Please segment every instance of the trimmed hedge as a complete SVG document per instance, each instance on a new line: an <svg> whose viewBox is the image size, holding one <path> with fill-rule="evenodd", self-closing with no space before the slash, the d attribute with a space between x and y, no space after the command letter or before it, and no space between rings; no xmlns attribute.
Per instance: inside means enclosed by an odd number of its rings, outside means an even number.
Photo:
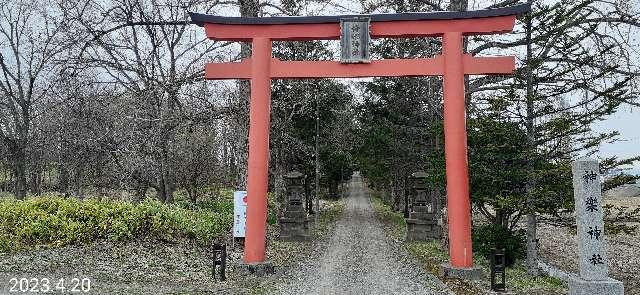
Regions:
<svg viewBox="0 0 640 295"><path fill-rule="evenodd" d="M100 239L120 241L143 237L163 239L169 240L177 236L193 239L206 243L230 230L233 218L233 204L230 198L221 199L204 203L202 207L184 208L184 206L163 204L156 200L149 199L137 204L124 201L100 200L81 200L56 196L42 196L20 201L14 199L0 200L0 252L8 252L40 246L59 246L81 242L88 242Z"/></svg>

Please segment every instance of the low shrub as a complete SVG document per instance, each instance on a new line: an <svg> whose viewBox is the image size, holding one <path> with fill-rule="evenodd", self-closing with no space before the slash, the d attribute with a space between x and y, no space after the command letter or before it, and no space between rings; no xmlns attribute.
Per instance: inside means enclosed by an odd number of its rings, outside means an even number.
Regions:
<svg viewBox="0 0 640 295"><path fill-rule="evenodd" d="M21 201L10 199L0 201L0 252L8 252L38 246L60 246L78 242L88 242L98 239L107 239L115 241L121 241L145 237L169 240L177 236L189 238L206 243L231 229L233 215L233 207L231 198L212 200L203 207L184 208L178 205L167 205L151 199L136 204L123 201L99 200L81 200L56 196L40 196Z"/></svg>
<svg viewBox="0 0 640 295"><path fill-rule="evenodd" d="M488 224L474 227L472 236L473 242L473 251L489 260L490 260L492 253L492 248L501 249L505 249L505 253L506 265L509 266L513 265L517 259L521 259L525 257L526 253L526 240L524 231L520 230L512 232L500 225L492 224Z"/></svg>

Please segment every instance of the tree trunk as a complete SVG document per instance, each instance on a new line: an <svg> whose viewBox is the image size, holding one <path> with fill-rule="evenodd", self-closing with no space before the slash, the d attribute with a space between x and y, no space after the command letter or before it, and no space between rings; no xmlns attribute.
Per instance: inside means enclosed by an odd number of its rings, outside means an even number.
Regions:
<svg viewBox="0 0 640 295"><path fill-rule="evenodd" d="M166 200L166 195L164 181L164 180L161 174L158 178L157 183L157 184L154 188L156 189L156 193L158 200L164 203Z"/></svg>
<svg viewBox="0 0 640 295"><path fill-rule="evenodd" d="M84 177L86 169L86 165L83 163L76 167L75 172L75 179L74 184L75 182L75 196L81 199L85 199L85 193L84 188L85 184L84 181Z"/></svg>
<svg viewBox="0 0 640 295"><path fill-rule="evenodd" d="M58 191L66 196L68 194L69 180L68 170L67 169L65 163L58 163Z"/></svg>
<svg viewBox="0 0 640 295"><path fill-rule="evenodd" d="M539 275L538 267L537 246L537 219L533 204L533 198L532 194L536 186L535 169L532 156L528 157L527 166L528 173L526 186L527 198L526 203L528 212L527 217L526 237L527 255L526 264L528 273L532 275ZM526 18L526 36L527 46L526 50L527 60L526 106L527 115L525 125L527 132L527 139L530 153L536 149L535 144L534 105L533 80L531 64L532 52L531 41L532 27L531 12ZM533 0L529 0L529 3L532 4Z"/></svg>
<svg viewBox="0 0 640 295"><path fill-rule="evenodd" d="M509 229L508 217L509 215L504 212L504 210L497 209L496 212L495 217L494 224L499 225L505 228L505 229Z"/></svg>
<svg viewBox="0 0 640 295"><path fill-rule="evenodd" d="M18 164L16 164L15 170L16 182L14 191L15 195L18 200L22 200L26 198L27 190L26 168L26 164L21 159L17 159Z"/></svg>
<svg viewBox="0 0 640 295"><path fill-rule="evenodd" d="M174 199L175 185L175 181L173 178L173 174L171 170L169 169L165 169L163 176L164 191L165 197L164 199L165 203L173 203Z"/></svg>
<svg viewBox="0 0 640 295"><path fill-rule="evenodd" d="M10 154L12 154L14 159L13 168L13 174L15 175L14 194L18 200L22 200L26 198L27 192L27 178L26 169L27 167L25 150L24 146L14 145Z"/></svg>
<svg viewBox="0 0 640 295"><path fill-rule="evenodd" d="M190 201L194 204L198 203L197 202L198 196L198 183L197 178L198 180L198 175L195 173L193 173L190 178L187 187L187 191Z"/></svg>
<svg viewBox="0 0 640 295"><path fill-rule="evenodd" d="M330 183L329 190L329 194L332 199L337 199L338 197L338 182L332 180Z"/></svg>
<svg viewBox="0 0 640 295"><path fill-rule="evenodd" d="M169 146L171 139L173 136L171 123L163 122L161 126L162 130L159 135L161 137L159 143L158 142L160 152L158 177L158 196L163 203L172 203L174 199L173 194L175 190L175 180L173 168L169 153ZM173 98L174 94L167 94L166 97L167 101L162 111L164 119L170 121L170 119L173 115Z"/></svg>
<svg viewBox="0 0 640 295"><path fill-rule="evenodd" d="M309 214L314 214L313 207L313 200L311 191L311 187L312 179L310 176L306 176L305 179L305 191L306 209Z"/></svg>
<svg viewBox="0 0 640 295"><path fill-rule="evenodd" d="M443 248L448 250L449 248L449 239L448 218L448 208L447 206L443 206L440 211L441 227L442 231L442 235L441 244Z"/></svg>
<svg viewBox="0 0 640 295"><path fill-rule="evenodd" d="M3 170L3 174L2 191L4 192L8 191L8 189L7 185L9 176L8 175L8 170L4 165L2 166Z"/></svg>
<svg viewBox="0 0 640 295"><path fill-rule="evenodd" d="M235 144L236 152L237 169L236 182L236 188L240 190L246 190L248 150L248 134L250 90L250 82L242 80L237 82L239 92L237 102L235 116L232 128L236 132L236 140ZM258 0L239 0L240 14L243 17L257 17L259 13L259 5ZM241 42L241 57L246 58L251 56L251 43Z"/></svg>
<svg viewBox="0 0 640 295"><path fill-rule="evenodd" d="M284 179L284 175L293 170L288 167L284 162L287 161L282 158L282 149L278 149L276 154L272 154L272 159L271 161L273 169L269 171L272 176L271 179L273 179L273 189L275 194L276 202L280 203L284 202L285 198L286 188L285 180Z"/></svg>
<svg viewBox="0 0 640 295"><path fill-rule="evenodd" d="M468 0L452 0L450 3L449 10L452 11L466 11L468 8Z"/></svg>
<svg viewBox="0 0 640 295"><path fill-rule="evenodd" d="M187 193L190 201L192 204L197 204L197 197L198 199L197 192L197 188L196 190L193 186L189 185L187 189Z"/></svg>
<svg viewBox="0 0 640 295"><path fill-rule="evenodd" d="M144 183L140 181L136 181L136 182L134 186L134 202L138 203L145 199L146 195L146 193L149 187L149 183Z"/></svg>
<svg viewBox="0 0 640 295"><path fill-rule="evenodd" d="M30 190L32 194L37 195L41 195L42 191L42 183L41 178L42 172L41 168L37 165L33 164L31 170L29 174L30 182Z"/></svg>

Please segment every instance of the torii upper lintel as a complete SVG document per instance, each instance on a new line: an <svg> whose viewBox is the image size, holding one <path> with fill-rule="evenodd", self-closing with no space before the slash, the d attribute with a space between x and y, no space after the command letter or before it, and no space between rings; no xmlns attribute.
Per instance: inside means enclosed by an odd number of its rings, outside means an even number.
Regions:
<svg viewBox="0 0 640 295"><path fill-rule="evenodd" d="M236 41L250 41L254 38L265 37L275 41L284 40L336 40L340 38L340 31L339 24L341 19L357 17L368 17L371 21L371 38L399 38L441 36L445 32L460 32L464 35L475 35L498 34L510 32L515 24L515 16L523 14L530 10L530 4L520 4L512 7L474 11L448 11L409 13L357 15L323 16L251 17L228 17L191 13L191 18L194 23L205 28L208 38L217 40Z"/></svg>

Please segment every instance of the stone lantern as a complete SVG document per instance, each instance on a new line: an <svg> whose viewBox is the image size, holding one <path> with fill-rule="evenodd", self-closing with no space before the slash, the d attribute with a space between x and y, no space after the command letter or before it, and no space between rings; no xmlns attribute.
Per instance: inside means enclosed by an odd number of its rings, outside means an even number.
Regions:
<svg viewBox="0 0 640 295"><path fill-rule="evenodd" d="M298 171L294 171L284 175L285 189L284 203L282 205L282 215L279 220L280 228L280 238L284 240L305 240L308 236L308 218L304 206L304 175Z"/></svg>
<svg viewBox="0 0 640 295"><path fill-rule="evenodd" d="M412 198L411 203L411 209L414 213L418 212L423 213L432 213L433 209L430 202L427 197L427 192L426 181L427 175L424 171L420 171L412 174L409 178L410 190L410 195Z"/></svg>
<svg viewBox="0 0 640 295"><path fill-rule="evenodd" d="M411 203L409 215L406 219L407 227L407 234L406 239L409 241L425 241L441 238L441 228L438 224L438 214L440 205L437 195L428 189L426 184L426 180L428 176L425 172L420 171L412 174L408 180L409 186L408 195L408 199Z"/></svg>
<svg viewBox="0 0 640 295"><path fill-rule="evenodd" d="M294 171L284 176L286 191L285 198L284 211L298 214L300 212L304 212L304 208L303 204L304 198L304 176L301 172Z"/></svg>

